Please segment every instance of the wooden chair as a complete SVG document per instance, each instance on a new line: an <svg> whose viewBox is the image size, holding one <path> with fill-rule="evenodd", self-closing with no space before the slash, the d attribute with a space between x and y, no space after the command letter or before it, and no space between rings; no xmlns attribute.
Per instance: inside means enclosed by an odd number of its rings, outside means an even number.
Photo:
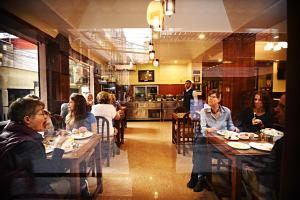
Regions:
<svg viewBox="0 0 300 200"><path fill-rule="evenodd" d="M97 126L97 133L100 134L101 134L102 142L103 144L101 149L104 150L103 148L105 144L104 142L106 142L108 152L107 157L107 165L109 168L110 164L110 155L115 156L115 140L114 136L110 136L110 133L109 120L102 116L96 116ZM106 129L106 135L105 132L105 127ZM101 131L100 129L101 126Z"/></svg>
<svg viewBox="0 0 300 200"><path fill-rule="evenodd" d="M182 145L183 148L183 154L185 157L186 151L186 144L192 144L194 139L194 131L195 125L191 118L190 117L190 113L186 113L183 118L178 121L178 125L176 133L177 133L176 138L176 145L178 153L180 153L180 149Z"/></svg>

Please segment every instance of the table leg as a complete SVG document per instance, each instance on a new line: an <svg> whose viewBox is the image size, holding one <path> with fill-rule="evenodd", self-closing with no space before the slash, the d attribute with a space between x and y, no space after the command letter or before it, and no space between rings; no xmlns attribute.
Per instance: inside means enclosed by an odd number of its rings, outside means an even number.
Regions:
<svg viewBox="0 0 300 200"><path fill-rule="evenodd" d="M232 164L231 169L232 170L231 177L231 186L232 184L231 198L232 200L239 199L240 199L241 195L241 162L239 158L236 158L232 160Z"/></svg>
<svg viewBox="0 0 300 200"><path fill-rule="evenodd" d="M98 143L98 144L95 148L95 155L96 171L97 185L95 194L100 193L104 192L103 191L103 185L102 174L101 157L101 152L100 143Z"/></svg>
<svg viewBox="0 0 300 200"><path fill-rule="evenodd" d="M81 199L80 192L80 170L79 163L75 163L77 164L72 164L70 167L71 178L70 183L71 181L71 194L75 196L77 200L78 199Z"/></svg>

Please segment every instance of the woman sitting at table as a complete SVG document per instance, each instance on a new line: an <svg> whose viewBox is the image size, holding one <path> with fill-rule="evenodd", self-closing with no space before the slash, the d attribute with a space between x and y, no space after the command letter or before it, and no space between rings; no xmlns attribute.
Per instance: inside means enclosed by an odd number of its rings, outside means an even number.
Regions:
<svg viewBox="0 0 300 200"><path fill-rule="evenodd" d="M64 169L61 161L64 151L61 147L64 142L67 138L65 135L59 135L55 141L54 148L51 159L47 159L45 148L42 142L44 138L38 132L44 131L45 126L47 122L47 117L44 112L45 104L38 99L28 98L19 98L10 105L8 112L8 116L10 121L6 126L0 136L0 187L4 193L1 193L2 198L7 199L16 199L23 198L27 199L50 198L54 198L65 197L70 194L70 185L68 181L57 176L58 173L63 173Z"/></svg>
<svg viewBox="0 0 300 200"><path fill-rule="evenodd" d="M231 115L231 111L227 107L220 105L221 98L221 94L218 90L214 89L209 91L207 96L208 98L208 105L200 111L200 117L201 131L196 132L193 148L193 167L192 171L191 178L187 185L190 188L194 188L194 192L199 192L208 187L206 180L206 176L208 175L209 167L207 166L208 160L207 156L208 152L205 136L207 132L215 132L218 130L222 130L239 131L239 128L235 127L232 121Z"/></svg>
<svg viewBox="0 0 300 200"><path fill-rule="evenodd" d="M86 127L88 131L93 132L95 135L97 131L96 128L96 120L94 114L90 113L88 107L86 100L83 95L77 94L75 93L70 96L68 107L69 111L66 117L66 126L67 130L78 129L81 127Z"/></svg>
<svg viewBox="0 0 300 200"><path fill-rule="evenodd" d="M241 113L240 117L241 127L242 131L249 132L256 132L265 127L271 128L273 124L274 120L274 113L271 106L271 98L268 92L262 91L260 92L255 92L252 97L251 106L247 108Z"/></svg>
<svg viewBox="0 0 300 200"><path fill-rule="evenodd" d="M115 107L111 104L111 100L110 95L108 92L102 91L97 94L97 100L98 104L92 106L92 110L91 112L96 116L102 116L106 118L109 122L109 135L112 136L114 135L113 122L112 124L113 119L115 120L119 120L120 118L120 112L123 112L121 111L117 111ZM101 133L106 135L106 126L104 129L104 133Z"/></svg>

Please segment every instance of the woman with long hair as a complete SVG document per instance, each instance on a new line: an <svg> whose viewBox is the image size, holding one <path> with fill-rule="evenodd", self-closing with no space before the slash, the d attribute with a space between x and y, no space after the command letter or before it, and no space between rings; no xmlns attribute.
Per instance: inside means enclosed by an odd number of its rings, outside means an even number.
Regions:
<svg viewBox="0 0 300 200"><path fill-rule="evenodd" d="M94 115L89 111L86 100L83 95L77 94L72 94L70 97L69 101L68 106L69 111L66 117L66 126L67 130L71 130L75 128L78 129L81 127L86 127L87 130L96 133L96 120Z"/></svg>
<svg viewBox="0 0 300 200"><path fill-rule="evenodd" d="M271 97L270 96L268 92L262 91L255 91L253 95L250 107L246 108L241 114L240 118L241 126L242 131L251 132L256 132L263 128L267 128L266 127L270 128L273 126L274 118L274 113L272 109Z"/></svg>

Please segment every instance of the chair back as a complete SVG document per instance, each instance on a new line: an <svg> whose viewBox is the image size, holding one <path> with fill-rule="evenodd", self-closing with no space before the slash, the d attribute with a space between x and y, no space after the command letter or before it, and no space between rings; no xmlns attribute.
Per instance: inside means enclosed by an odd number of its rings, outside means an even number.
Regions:
<svg viewBox="0 0 300 200"><path fill-rule="evenodd" d="M109 123L108 119L103 116L94 116L96 117L97 125L97 132L99 135L100 133L102 137L102 141L105 137L108 139L109 138L110 130ZM105 133L104 129L105 130L106 127L106 137L104 134Z"/></svg>
<svg viewBox="0 0 300 200"><path fill-rule="evenodd" d="M194 123L191 118L190 115L189 111L188 113L185 114L182 121L183 133L184 134L186 138L193 138L194 136Z"/></svg>
<svg viewBox="0 0 300 200"><path fill-rule="evenodd" d="M65 123L63 116L62 116L58 114L51 114L51 120L54 127L54 130L63 129L65 129L66 126Z"/></svg>

